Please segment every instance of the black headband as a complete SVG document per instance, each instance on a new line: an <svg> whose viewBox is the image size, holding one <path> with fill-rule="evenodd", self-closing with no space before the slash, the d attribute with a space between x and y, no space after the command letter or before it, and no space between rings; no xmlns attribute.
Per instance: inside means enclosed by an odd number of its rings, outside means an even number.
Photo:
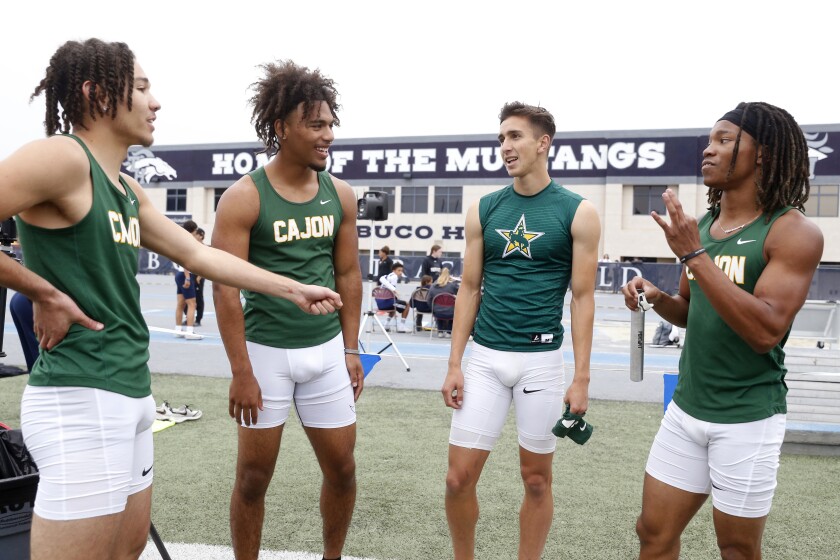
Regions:
<svg viewBox="0 0 840 560"><path fill-rule="evenodd" d="M725 120L739 126L744 131L751 135L756 141L760 143L757 131L757 120L754 113L748 113L746 118L744 118L744 109L737 108L728 112L718 120Z"/></svg>

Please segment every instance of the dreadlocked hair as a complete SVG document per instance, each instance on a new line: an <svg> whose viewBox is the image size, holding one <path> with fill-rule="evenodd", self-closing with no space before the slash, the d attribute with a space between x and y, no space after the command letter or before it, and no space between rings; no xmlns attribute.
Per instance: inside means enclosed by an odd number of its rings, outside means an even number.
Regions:
<svg viewBox="0 0 840 560"><path fill-rule="evenodd" d="M116 116L118 103L125 100L129 111L132 107L132 99L128 93L134 80L134 54L125 43L117 42L106 43L94 37L83 42L67 41L54 53L46 70L46 74L30 97L30 102L43 92L45 96L46 110L44 125L47 137L57 132L68 133L72 124L81 126L85 111L94 121L98 117L110 116L113 120ZM82 87L85 81L91 81L86 108Z"/></svg>
<svg viewBox="0 0 840 560"><path fill-rule="evenodd" d="M742 123L751 118L755 123L756 146L761 146L761 172L756 174L756 202L768 218L777 210L790 205L804 212L804 204L808 200L810 188L809 179L810 174L807 143L801 129L793 117L784 109L762 102L740 102L736 108L743 110ZM709 189L708 194L709 210L719 206L722 193L720 189ZM728 173L734 172L743 129L739 129L735 142L732 159ZM756 165L760 151L756 150Z"/></svg>
<svg viewBox="0 0 840 560"><path fill-rule="evenodd" d="M556 127L554 119L551 113L543 107L530 105L517 101L513 101L505 104L502 108L499 117L500 123L512 116L518 116L526 118L532 126L553 139L556 131Z"/></svg>
<svg viewBox="0 0 840 560"><path fill-rule="evenodd" d="M264 152L277 153L281 147L273 124L279 119L282 123L303 102L303 115L308 116L318 103L326 102L329 107L335 126L339 126L337 94L334 81L322 75L318 69L311 71L306 67L298 66L292 60L282 61L260 65L265 74L263 78L250 86L255 91L250 100L253 110L251 121L255 128L258 137L266 147Z"/></svg>

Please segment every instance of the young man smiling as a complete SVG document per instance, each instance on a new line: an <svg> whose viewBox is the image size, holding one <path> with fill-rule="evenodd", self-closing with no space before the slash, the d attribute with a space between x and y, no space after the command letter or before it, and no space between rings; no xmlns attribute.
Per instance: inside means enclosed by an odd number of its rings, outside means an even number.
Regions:
<svg viewBox="0 0 840 560"><path fill-rule="evenodd" d="M520 512L519 560L541 558L553 516L552 460L557 438L550 432L568 402L572 413L584 414L588 407L589 370L594 316L594 291L600 233L599 219L592 203L554 183L547 172L547 158L555 131L554 117L546 109L513 101L501 108L499 141L505 166L514 183L482 198L468 210L466 221L467 241L462 279L456 304L448 369L442 392L445 404L454 409L449 442L449 466L446 482L446 511L456 560L474 559L475 530L479 514L476 486L485 463L503 427L511 402L515 405L519 440L520 467L525 493ZM572 287L571 320L575 367L574 379L566 391L561 343L565 332L561 322L566 290ZM474 327L474 347L465 373L461 367L464 350Z"/></svg>
<svg viewBox="0 0 840 560"><path fill-rule="evenodd" d="M337 289L345 304L338 316L310 318L277 298L246 291L244 314L238 290L214 283L214 293L218 322L232 371L229 399L229 414L240 424L236 479L231 499L230 518L234 552L238 560L258 558L266 493L273 475L284 427L293 401L323 473L320 507L323 521L324 559L340 558L354 507L356 491L354 449L356 436L354 403L362 391L364 375L358 353L358 337L362 289L356 225L356 197L348 184L327 173L328 150L334 139L333 127L338 124L335 83L320 73L287 61L264 65L265 76L253 85L253 122L259 137L275 156L263 167L245 176L226 191L219 203L212 244L264 268L305 282Z"/></svg>
<svg viewBox="0 0 840 560"><path fill-rule="evenodd" d="M31 531L31 560L137 558L145 547L149 532L153 470L152 424L156 415L148 363L149 332L141 311L137 279L138 252L141 245L211 279L284 297L305 313L329 313L342 305L337 294L327 288L307 286L269 273L232 256L197 243L190 234L156 210L137 181L119 171L131 145L151 146L157 110L161 107L150 91L150 81L126 44L89 39L83 42L69 41L58 48L32 97L45 93L47 138L26 145L0 163L0 220L16 215L27 268L9 259L0 259L0 284L26 295L34 304L35 329L42 350L22 397L21 420L26 445L41 472Z"/></svg>

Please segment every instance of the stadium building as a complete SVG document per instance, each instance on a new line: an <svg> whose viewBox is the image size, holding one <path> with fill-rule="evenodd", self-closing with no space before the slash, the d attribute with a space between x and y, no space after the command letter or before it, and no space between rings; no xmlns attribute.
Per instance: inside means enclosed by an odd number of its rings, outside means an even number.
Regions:
<svg viewBox="0 0 840 560"><path fill-rule="evenodd" d="M351 184L360 199L368 189L386 193L389 215L385 221L359 221L358 226L362 255L387 244L395 256L408 261L426 254L434 243L444 247L444 260L460 261L465 247L464 226L466 210L479 198L510 183L495 135L482 135L346 139L337 139L330 150L329 172ZM708 208L700 165L710 129L676 129L632 131L557 133L549 155L549 171L554 180L590 200L600 212L602 230L600 254L619 262L671 263L676 262L657 224L648 216L651 210L665 213L660 194L669 186L676 191L687 213L699 216ZM219 197L234 181L268 161L258 142L225 144L137 147L131 149L123 168L144 186L155 206L177 221L191 218L211 234ZM810 154L811 192L805 214L822 229L825 238L824 265L840 265L840 124L803 126Z"/></svg>

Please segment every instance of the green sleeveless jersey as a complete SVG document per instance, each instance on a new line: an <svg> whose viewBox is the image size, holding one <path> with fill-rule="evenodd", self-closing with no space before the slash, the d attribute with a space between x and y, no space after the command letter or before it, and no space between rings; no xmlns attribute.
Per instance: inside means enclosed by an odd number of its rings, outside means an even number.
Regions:
<svg viewBox="0 0 840 560"><path fill-rule="evenodd" d="M333 255L335 238L343 216L343 212L339 196L328 172L318 172L319 189L316 196L308 202L296 203L285 200L272 187L263 167L250 173L260 196L259 216L250 233L249 261L255 265L306 284L324 286L334 290L335 284ZM243 289L246 340L277 348L300 348L316 346L334 338L340 331L339 313L324 315L309 315L288 300Z"/></svg>
<svg viewBox="0 0 840 560"><path fill-rule="evenodd" d="M582 197L552 182L533 197L518 194L511 185L481 198L479 202L479 218L483 233L483 293L475 325L474 339L478 344L501 351L533 352L555 350L561 346L564 332L561 322L565 296L572 273L572 246L571 225Z"/></svg>
<svg viewBox="0 0 840 560"><path fill-rule="evenodd" d="M680 360L680 372L673 399L685 412L700 420L717 423L741 423L761 420L779 413L786 413L785 356L783 349L791 328L777 345L765 354L758 354L722 320L698 285L691 272L687 271L690 289L690 299L685 344ZM710 234L710 228L720 208L706 214L699 223L700 239L708 254L731 281L751 294L766 264L763 254L765 240L773 222L792 208L786 207L774 213L766 224L764 215L745 228L722 239L714 239Z"/></svg>
<svg viewBox="0 0 840 560"><path fill-rule="evenodd" d="M57 229L47 229L31 225L18 218L18 231L27 267L73 299L85 314L104 325L103 331L93 331L76 324L71 326L65 338L50 351L42 351L30 375L29 384L35 386L75 386L97 388L136 398L151 395L148 362L149 332L140 308L140 290L136 279L140 242L139 203L135 194L121 177L119 181L127 194L122 194L110 181L81 139L70 135L82 146L88 157L93 188L92 206L86 216L73 226Z"/></svg>

